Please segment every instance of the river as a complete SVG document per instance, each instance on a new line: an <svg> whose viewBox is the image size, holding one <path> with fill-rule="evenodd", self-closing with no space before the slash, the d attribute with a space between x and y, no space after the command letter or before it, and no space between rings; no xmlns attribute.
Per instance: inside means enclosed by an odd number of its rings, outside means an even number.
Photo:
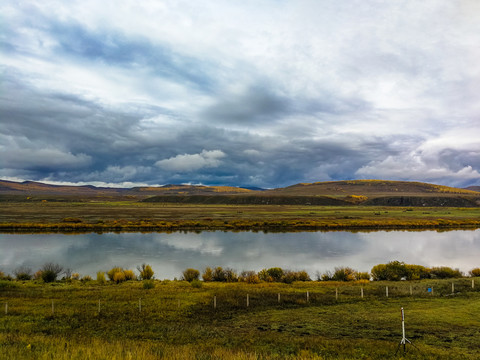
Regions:
<svg viewBox="0 0 480 360"><path fill-rule="evenodd" d="M208 231L197 233L190 232L160 233L116 233L68 235L64 234L0 234L0 271L11 274L18 267L24 265L36 271L46 262L54 262L81 274L95 277L96 271L106 271L115 266L134 269L143 263L151 264L157 279L169 279L180 278L183 270L191 267L202 271L207 266L213 267L218 266L233 268L239 272L246 270L258 271L264 268L277 267L293 270L306 270L314 280L317 272L321 273L339 266L348 266L360 271L369 271L374 265L395 260L427 266L447 266L467 272L473 268L480 267L480 230L457 230L444 232L428 231L324 232L297 232L281 233Z"/></svg>

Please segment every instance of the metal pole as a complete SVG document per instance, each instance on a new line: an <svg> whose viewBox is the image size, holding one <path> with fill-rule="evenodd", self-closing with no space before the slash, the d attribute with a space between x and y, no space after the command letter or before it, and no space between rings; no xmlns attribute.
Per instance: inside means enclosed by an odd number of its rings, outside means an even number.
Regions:
<svg viewBox="0 0 480 360"><path fill-rule="evenodd" d="M402 322L402 341L403 345L404 353L406 352L406 344L405 327L404 314L404 310L402 306L401 310Z"/></svg>

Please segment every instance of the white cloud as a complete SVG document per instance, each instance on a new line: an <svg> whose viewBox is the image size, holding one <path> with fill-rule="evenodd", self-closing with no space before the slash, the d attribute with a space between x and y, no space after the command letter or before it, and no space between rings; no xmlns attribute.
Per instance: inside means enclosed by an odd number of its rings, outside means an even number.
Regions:
<svg viewBox="0 0 480 360"><path fill-rule="evenodd" d="M221 159L227 156L223 151L219 150L212 150L210 151L204 150L198 154L188 154L178 155L174 157L168 159L164 159L156 162L155 165L159 167L164 170L175 172L187 172L199 170L203 168L215 168L221 165Z"/></svg>

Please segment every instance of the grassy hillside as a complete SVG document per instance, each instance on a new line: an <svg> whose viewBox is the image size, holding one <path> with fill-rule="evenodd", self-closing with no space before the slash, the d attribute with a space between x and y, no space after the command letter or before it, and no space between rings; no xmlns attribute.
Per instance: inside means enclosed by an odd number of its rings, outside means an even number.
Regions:
<svg viewBox="0 0 480 360"><path fill-rule="evenodd" d="M451 195L464 195L479 196L480 194L470 190L418 182L394 181L376 180L354 180L350 181L339 181L296 184L288 187L266 191L265 193L288 195L314 195L335 196L342 197L350 195L361 195L370 197L403 195L407 196L418 195L424 196Z"/></svg>
<svg viewBox="0 0 480 360"><path fill-rule="evenodd" d="M470 207L480 206L480 192L470 190L416 182L373 180L355 180L351 181L322 182L306 184L298 184L283 188L262 191L235 187L221 186L186 185L167 185L159 187L139 187L127 189L107 188L99 188L92 186L57 186L31 182L18 183L5 181L0 181L0 201L88 201L111 200L140 201L144 200L148 202L205 204L224 204L239 205L243 204L260 205L321 205L326 206L369 205L377 206Z"/></svg>

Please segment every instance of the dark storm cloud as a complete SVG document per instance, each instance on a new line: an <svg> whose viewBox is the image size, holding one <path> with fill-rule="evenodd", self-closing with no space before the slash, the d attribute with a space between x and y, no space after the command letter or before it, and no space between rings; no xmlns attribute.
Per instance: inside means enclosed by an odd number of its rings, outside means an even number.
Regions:
<svg viewBox="0 0 480 360"><path fill-rule="evenodd" d="M245 3L239 6L209 1L198 3L170 1L144 5L129 1L22 3L7 0L0 5L1 22L7 24L0 37L0 152L0 178L65 182L166 184L182 182L270 187L283 186L298 182L360 178L379 178L427 181L453 185L472 185L480 182L480 149L478 140L480 107L474 95L479 93L478 60L479 22L470 16L478 7L470 1L457 5L434 1L425 4L406 0L400 7L382 2L362 2L353 7L329 2L266 2L261 6Z"/></svg>

